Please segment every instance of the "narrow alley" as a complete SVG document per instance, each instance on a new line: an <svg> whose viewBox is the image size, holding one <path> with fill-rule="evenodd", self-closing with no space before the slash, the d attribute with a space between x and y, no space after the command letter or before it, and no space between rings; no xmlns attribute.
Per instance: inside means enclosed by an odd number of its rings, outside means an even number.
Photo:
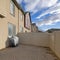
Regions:
<svg viewBox="0 0 60 60"><path fill-rule="evenodd" d="M4 50L0 51L0 60L58 60L57 57L54 56L52 52L52 51L49 50L49 48L39 47L27 45L19 45L18 47L12 48L8 48Z"/></svg>

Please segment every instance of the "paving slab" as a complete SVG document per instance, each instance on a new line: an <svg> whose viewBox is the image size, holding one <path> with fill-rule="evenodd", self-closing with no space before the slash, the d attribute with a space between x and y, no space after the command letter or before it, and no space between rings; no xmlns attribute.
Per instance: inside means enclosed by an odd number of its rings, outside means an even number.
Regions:
<svg viewBox="0 0 60 60"><path fill-rule="evenodd" d="M28 45L19 45L19 46L11 48L7 48L3 50L0 51L0 60L58 60L57 57L56 57L49 53L49 49L41 47L32 46ZM51 52L51 51L50 50L50 52Z"/></svg>

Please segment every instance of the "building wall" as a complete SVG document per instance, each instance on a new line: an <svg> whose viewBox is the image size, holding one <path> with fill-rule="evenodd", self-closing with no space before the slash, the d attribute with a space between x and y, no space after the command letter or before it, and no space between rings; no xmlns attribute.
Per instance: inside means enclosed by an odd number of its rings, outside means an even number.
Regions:
<svg viewBox="0 0 60 60"><path fill-rule="evenodd" d="M50 33L50 47L54 52L55 46L54 47L55 44L55 35L54 37L55 33L54 32L52 33Z"/></svg>
<svg viewBox="0 0 60 60"><path fill-rule="evenodd" d="M24 32L24 15L19 9L19 32L21 33ZM21 32L21 28L23 28L23 31Z"/></svg>
<svg viewBox="0 0 60 60"><path fill-rule="evenodd" d="M8 28L6 27L8 27L6 19L1 19L0 17L0 49L5 48L6 47L6 43L8 35Z"/></svg>
<svg viewBox="0 0 60 60"><path fill-rule="evenodd" d="M15 25L16 27L16 35L18 32L18 9L15 5L15 16L12 16L10 13L10 0L1 0L0 3L1 4L0 7L1 11L0 9L0 14L2 14L6 17L4 18L0 18L0 49L7 47L6 46L7 41L8 37L8 23L11 23ZM2 6L2 4L3 4L3 5Z"/></svg>
<svg viewBox="0 0 60 60"><path fill-rule="evenodd" d="M38 32L38 29L36 25L32 25L31 27L31 31L34 32Z"/></svg>
<svg viewBox="0 0 60 60"><path fill-rule="evenodd" d="M32 23L31 26L31 31L34 32L38 32L38 28L35 23Z"/></svg>
<svg viewBox="0 0 60 60"><path fill-rule="evenodd" d="M31 33L19 33L18 35L20 39L20 43L25 44L38 46L49 47L50 47L53 52L60 58L60 31L55 31L57 32L49 33L35 33L37 32Z"/></svg>
<svg viewBox="0 0 60 60"><path fill-rule="evenodd" d="M24 18L24 32L31 32L31 17L29 12L26 12Z"/></svg>
<svg viewBox="0 0 60 60"><path fill-rule="evenodd" d="M49 34L47 33L19 33L18 35L20 39L20 43L25 44L38 46L49 47Z"/></svg>
<svg viewBox="0 0 60 60"><path fill-rule="evenodd" d="M0 10L2 15L3 13L6 14L2 16L5 16L4 20L8 23L8 22L13 24L16 25L17 29L16 27L16 34L18 30L17 27L18 29L18 9L15 5L15 16L11 15L10 10L10 0L2 0L0 3L3 4L4 2L4 6L2 4L0 7L2 6L2 9ZM8 2L8 3L7 4L7 2ZM3 9L4 8L4 11Z"/></svg>
<svg viewBox="0 0 60 60"><path fill-rule="evenodd" d="M50 46L50 47L60 59L60 31L55 31L57 32L53 32L51 35Z"/></svg>
<svg viewBox="0 0 60 60"><path fill-rule="evenodd" d="M0 0L0 14L4 15L5 17L6 15L6 4L7 6L6 2L7 4L6 0Z"/></svg>
<svg viewBox="0 0 60 60"><path fill-rule="evenodd" d="M24 27L24 32L27 33L31 32L31 28L30 30Z"/></svg>

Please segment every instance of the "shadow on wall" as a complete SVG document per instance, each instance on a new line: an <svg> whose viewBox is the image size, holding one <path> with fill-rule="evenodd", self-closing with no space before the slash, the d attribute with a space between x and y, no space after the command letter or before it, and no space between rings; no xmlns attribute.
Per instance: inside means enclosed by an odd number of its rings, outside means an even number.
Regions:
<svg viewBox="0 0 60 60"><path fill-rule="evenodd" d="M6 47L6 48L10 46L9 39L8 37L5 43Z"/></svg>
<svg viewBox="0 0 60 60"><path fill-rule="evenodd" d="M48 33L40 33L34 32L32 33L18 33L18 35L17 35L19 38L19 43L21 44L25 44L38 46L42 46L49 47L49 41L50 37Z"/></svg>

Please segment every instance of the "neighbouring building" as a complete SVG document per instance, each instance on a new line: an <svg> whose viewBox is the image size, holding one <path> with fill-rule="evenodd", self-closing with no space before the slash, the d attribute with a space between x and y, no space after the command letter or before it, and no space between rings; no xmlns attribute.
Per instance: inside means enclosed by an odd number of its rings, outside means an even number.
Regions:
<svg viewBox="0 0 60 60"><path fill-rule="evenodd" d="M55 31L60 31L60 29L58 29L52 28L54 29L50 29L45 32L51 33Z"/></svg>
<svg viewBox="0 0 60 60"><path fill-rule="evenodd" d="M24 31L24 14L26 13L22 12L21 11L20 9L19 12L19 24L18 22L19 26L19 30L18 28L19 32L19 33L23 33Z"/></svg>
<svg viewBox="0 0 60 60"><path fill-rule="evenodd" d="M38 32L38 28L35 23L32 23L31 26L31 32Z"/></svg>
<svg viewBox="0 0 60 60"><path fill-rule="evenodd" d="M24 21L24 32L31 32L31 19L30 12L26 12L25 14Z"/></svg>
<svg viewBox="0 0 60 60"><path fill-rule="evenodd" d="M24 13L20 6L16 1L17 0L0 0L0 49L7 47L8 45L7 40L9 35L10 36L15 35L20 32L24 32Z"/></svg>
<svg viewBox="0 0 60 60"><path fill-rule="evenodd" d="M38 30L38 32L40 32L45 33L41 30Z"/></svg>

